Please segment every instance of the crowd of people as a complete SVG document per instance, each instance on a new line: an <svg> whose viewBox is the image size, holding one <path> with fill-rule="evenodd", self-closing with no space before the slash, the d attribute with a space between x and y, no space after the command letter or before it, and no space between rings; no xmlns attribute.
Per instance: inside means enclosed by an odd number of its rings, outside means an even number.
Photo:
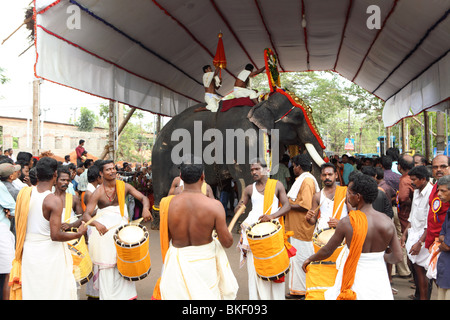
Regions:
<svg viewBox="0 0 450 320"><path fill-rule="evenodd" d="M73 279L72 270L68 273L65 261L56 261L52 255L63 256L65 251L60 245L56 251L35 247L28 233L36 233L50 241L63 243L86 236L88 228L83 227L82 218L88 208L87 203L94 201L93 193L100 186L105 185L104 166L108 164L114 168L113 181L126 181L124 203L126 214L124 221L131 221L143 217L147 220L150 216L150 209L153 204L153 197L151 167L146 163L136 163L133 169L130 163L124 162L121 166L107 161L88 159L85 150L81 151L77 164L70 162L70 155L65 156L63 163L52 158L51 152L44 152L37 157L28 152L20 152L15 156L12 149L7 149L0 157L0 299L9 300L13 288L24 279L26 283L22 294L28 299L39 299L47 294L42 287L46 287L47 275L61 282L60 290L54 290L47 295L56 299L77 298L78 291L68 290L74 288L73 282L67 280L67 275L70 275L69 279ZM90 281L87 291L89 298L99 298L98 285ZM33 210L42 213L30 215L32 210L28 207L30 213L16 222L24 205L33 206ZM14 261L20 261L21 268L19 280L9 276L14 270ZM102 279L97 276L100 272L99 263L94 263L94 277ZM117 193L115 185L112 193L114 197L109 204L117 204ZM26 195L25 189L38 191ZM89 213L94 215L100 209L96 206L94 212ZM132 298L137 295L131 287ZM83 146L84 142L82 139L77 149ZM45 203L48 203L49 211L45 211ZM50 269L48 261L52 261L53 265ZM75 233L65 231L77 229ZM62 202L52 199L53 195ZM33 198L39 193L40 199ZM42 238L37 238L37 242L42 242ZM43 205L40 209L36 202ZM30 255L32 251L36 252L34 256ZM55 216L60 218L53 222ZM15 229L20 224L20 230ZM110 251L116 251L113 246ZM40 266L39 261L45 261ZM112 285L118 281L111 281ZM36 254L41 255L37 259ZM107 279L108 275L102 277Z"/></svg>
<svg viewBox="0 0 450 320"><path fill-rule="evenodd" d="M450 172L449 157L438 154L429 165L421 155L399 154L396 149L390 149L381 158L357 158L346 155L336 156L320 167L320 181L312 173L312 163L309 155L282 156L276 174L271 175L263 160L253 161L248 168L255 182L245 187L242 198L238 201L236 181L230 178L222 183L219 191L205 184L204 167L193 162L180 165L180 176L174 180L168 195L160 203L160 237L164 269L153 291L153 299L235 299L239 287L223 247L228 248L233 244L231 229L226 224L227 217L239 212L251 203L252 208L240 226L239 247L242 265L247 264L249 300L305 299L310 300L337 299L392 299L397 292L392 283L392 277L410 278L413 288L411 299L430 299L432 290L436 286L438 299L450 299L449 242ZM110 160L81 159L76 166L67 156L63 163L44 155L38 158L26 152L19 152L16 157L10 151L0 156L0 282L2 299L77 299L79 287L72 272L74 258L67 260L69 247L66 242L86 237L93 266L93 278L86 285L86 294L93 299L137 299L135 283L124 279L117 270L113 233L117 226L141 218L145 221L152 221L153 196L151 165L125 163L121 167ZM275 221L282 225L289 267L276 276L276 281L266 281L256 265L258 258L247 235L255 224ZM201 257L215 255L216 269ZM57 281L58 290L48 284Z"/></svg>
<svg viewBox="0 0 450 320"><path fill-rule="evenodd" d="M337 222L343 219L353 207L349 202L351 191L346 193L347 205L336 212L336 191L343 187L348 190L355 186L352 183L357 175L366 175L376 182L378 189L371 204L376 211L384 213L387 218L394 223L403 254L400 262L386 264L392 295L398 294L398 290L392 286L392 277L410 278L411 287L415 289L408 298L416 300L429 300L434 283L438 286L438 299L448 299L449 278L450 270L444 266L448 263L448 246L444 243L447 232L447 213L449 205L446 193L450 172L449 159L446 155L437 155L429 164L423 155L400 154L396 148L389 148L383 157L357 158L346 154L333 156L329 163L321 167L321 178L324 188L319 192L314 189L315 177L303 178L302 187L306 189L298 193L294 192L291 198L291 206L297 200L310 225L306 226L297 221L296 225L299 229L293 237L292 243L306 241L306 246L311 250L310 242L315 233L329 227L337 228ZM330 281L316 283L314 277L314 269L321 269L322 275L327 267L310 264L312 260L308 260L309 268L307 275L294 271L293 276L294 280L290 282L290 291L289 298L311 298L317 294L322 298L325 291L331 292L331 288L335 283L336 272L334 266L330 272ZM296 167L294 160L285 155L280 162L280 167L285 167L272 177L282 181L289 196L300 175L293 174ZM297 255L297 265L301 265L305 258ZM308 162L306 159L303 171L309 172ZM321 290L312 290L307 283L316 287L321 287ZM301 242L296 246L301 247L305 245ZM297 227L287 227L288 231ZM340 246L334 246L332 252ZM302 279L295 279L295 274ZM286 222L291 218L287 215ZM333 171L329 168L333 164Z"/></svg>

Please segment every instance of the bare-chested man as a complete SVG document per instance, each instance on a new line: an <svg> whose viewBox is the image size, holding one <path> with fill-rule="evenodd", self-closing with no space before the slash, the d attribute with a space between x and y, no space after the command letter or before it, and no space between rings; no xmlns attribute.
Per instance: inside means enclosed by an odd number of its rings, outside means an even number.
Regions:
<svg viewBox="0 0 450 320"><path fill-rule="evenodd" d="M234 89L233 93L235 98L240 98L247 97L251 99L256 105L258 102L257 97L258 99L257 91L251 89L251 83L250 85L251 78L265 71L265 66L255 71L254 71L254 66L251 64L247 64L243 70L239 74L236 80L234 85Z"/></svg>
<svg viewBox="0 0 450 320"><path fill-rule="evenodd" d="M204 181L203 164L182 164L180 177L184 182L183 191L177 195L163 198L161 202L161 223L160 227L161 237L162 252L166 251L164 263L164 268L160 284L161 298L172 300L197 299L234 299L236 295L238 286L230 267L223 247L229 248L233 242L232 234L227 229L224 208L220 202L209 198L203 194L201 188ZM217 233L218 239L212 237L214 229Z"/></svg>
<svg viewBox="0 0 450 320"><path fill-rule="evenodd" d="M345 249L349 249L344 255L344 259L341 263L334 287L328 289L325 293L325 299L358 299L362 300L393 299L392 292L386 267L386 262L394 264L402 259L402 253L400 243L397 237L395 227L392 221L384 214L374 210L371 203L377 198L378 188L374 178L361 174L356 174L349 184L347 191L347 197L350 205L357 209L350 212L348 216L339 221L335 233L324 247L305 261L303 267L306 273L308 265L313 261L323 260L331 255L338 246L345 240ZM391 249L390 253L386 252L387 247Z"/></svg>
<svg viewBox="0 0 450 320"><path fill-rule="evenodd" d="M89 236L89 252L94 265L101 266L98 271L98 277L99 297L101 300L106 299L132 299L136 298L136 290L134 282L129 281L120 276L116 266L117 256L113 236L118 227L128 223L128 214L125 202L126 195L130 194L143 203L143 212L142 216L144 221L154 220L149 210L149 202L148 198L138 191L131 185L116 179L116 169L113 160L107 160L100 164L100 174L104 182L93 192L89 199L83 219L86 221L90 220L96 207L98 206L96 215L98 218L91 224L92 228L92 232Z"/></svg>
<svg viewBox="0 0 450 320"><path fill-rule="evenodd" d="M182 192L184 188L184 182L179 175L173 179L173 180L170 188L168 194L168 196L172 195L176 195ZM214 194L210 185L205 182L207 181L203 181L203 185L202 183L201 188L202 193L212 199L215 199Z"/></svg>
<svg viewBox="0 0 450 320"><path fill-rule="evenodd" d="M203 67L203 83L205 90L205 97L206 107L200 107L195 110L196 112L201 111L206 111L208 110L212 112L217 112L221 98L217 93L216 90L221 86L222 80L219 76L220 68L216 68L214 72L209 64Z"/></svg>

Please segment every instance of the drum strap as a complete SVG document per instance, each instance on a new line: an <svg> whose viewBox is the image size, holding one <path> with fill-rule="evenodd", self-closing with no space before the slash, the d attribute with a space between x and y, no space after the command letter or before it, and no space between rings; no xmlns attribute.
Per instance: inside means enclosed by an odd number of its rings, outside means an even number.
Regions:
<svg viewBox="0 0 450 320"><path fill-rule="evenodd" d="M277 180L273 179L269 179L266 183L264 194L264 198L263 213L270 214L269 210L273 204L273 199L275 195ZM284 219L285 218L281 217L278 219L281 225L284 236L285 243L285 247L288 252L289 257L295 256L297 250L292 246L288 240L290 237L294 235L293 231L286 232L285 228ZM281 203L279 201L279 207L281 207Z"/></svg>
<svg viewBox="0 0 450 320"><path fill-rule="evenodd" d="M16 235L16 245L15 256L13 261L9 279L10 293L10 300L22 300L22 275L21 271L22 267L22 258L24 241L26 236L27 220L28 219L29 205L31 197L32 187L23 187L17 196L15 213Z"/></svg>
<svg viewBox="0 0 450 320"><path fill-rule="evenodd" d="M164 263L164 259L169 247L169 243L168 224L168 215L169 205L174 195L172 195L162 199L160 203L160 242L163 265ZM161 278L162 277L158 278L152 294L152 300L161 300L160 285Z"/></svg>
<svg viewBox="0 0 450 320"><path fill-rule="evenodd" d="M120 180L116 180L116 190L119 204L120 212L122 217L124 216L125 200L125 182Z"/></svg>
<svg viewBox="0 0 450 320"><path fill-rule="evenodd" d="M72 211L73 197L71 193L66 192L65 197L65 209L64 222L68 222L70 219L71 213Z"/></svg>

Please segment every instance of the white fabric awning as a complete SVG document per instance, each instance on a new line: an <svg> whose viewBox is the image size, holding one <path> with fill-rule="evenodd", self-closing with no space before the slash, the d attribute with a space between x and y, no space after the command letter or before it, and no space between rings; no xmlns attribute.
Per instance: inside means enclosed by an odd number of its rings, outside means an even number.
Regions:
<svg viewBox="0 0 450 320"><path fill-rule="evenodd" d="M225 95L231 91L237 75L247 63L253 63L257 69L264 65L263 51L269 47L278 55L281 72L333 70L387 102L383 117L386 126L392 125L410 112L415 113L443 102L449 98L450 0L225 0L39 0L35 0L36 16L36 76L89 93L163 115L172 116L197 103L203 102L202 67L212 62L218 42L217 33L222 32L228 67L222 71L223 85L218 93ZM370 29L367 22L379 22L377 28ZM374 4L378 10L368 10Z"/></svg>
<svg viewBox="0 0 450 320"><path fill-rule="evenodd" d="M383 120L386 127L392 126L405 117L416 115L425 110L434 111L444 111L450 107L450 52L445 57L438 61L417 78L409 83L398 93L388 100L386 102L383 112Z"/></svg>

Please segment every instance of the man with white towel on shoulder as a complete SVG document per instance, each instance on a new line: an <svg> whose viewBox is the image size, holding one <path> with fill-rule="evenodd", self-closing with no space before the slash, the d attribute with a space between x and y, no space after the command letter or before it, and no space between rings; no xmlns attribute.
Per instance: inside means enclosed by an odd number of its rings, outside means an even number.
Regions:
<svg viewBox="0 0 450 320"><path fill-rule="evenodd" d="M310 224L306 219L306 214L311 208L314 194L321 190L315 178L310 172L312 166L310 157L305 154L299 154L292 158L292 162L294 173L297 177L287 195L291 208L289 212L286 216L286 231L293 231L294 235L290 239L291 244L297 249L297 254L291 258L291 271L289 274L289 293L285 297L289 299L303 299L306 293L306 274L303 272L302 267L304 260L314 253L314 248L312 243L312 239L315 226Z"/></svg>
<svg viewBox="0 0 450 320"><path fill-rule="evenodd" d="M244 69L244 70L240 72L236 80L234 85L234 89L233 93L235 98L240 98L249 97L256 104L258 103L257 99L258 97L257 92L251 88L251 78L265 71L265 67L259 69L253 72L254 66L251 64L247 64Z"/></svg>

